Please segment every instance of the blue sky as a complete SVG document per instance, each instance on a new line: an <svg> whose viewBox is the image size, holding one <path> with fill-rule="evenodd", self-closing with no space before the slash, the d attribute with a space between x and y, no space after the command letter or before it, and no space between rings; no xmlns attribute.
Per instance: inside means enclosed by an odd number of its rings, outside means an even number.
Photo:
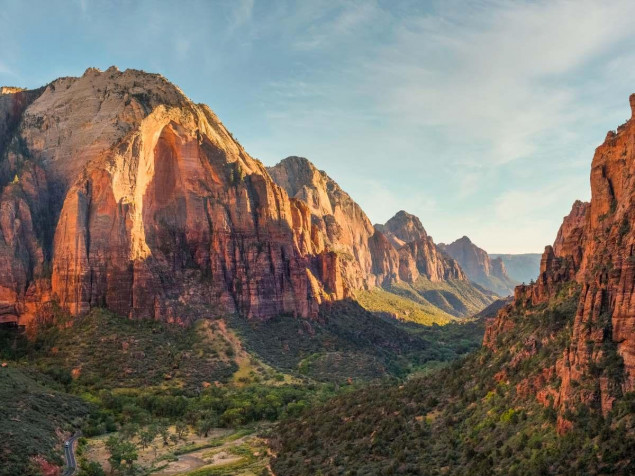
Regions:
<svg viewBox="0 0 635 476"><path fill-rule="evenodd" d="M539 252L554 239L558 227L575 199L589 199L588 175L594 150L608 132L629 118L628 95L635 91L635 2L625 1L412 1L408 0L326 1L321 0L145 1L42 1L0 0L0 84L37 87L59 76L81 75L88 66L142 69L163 74L195 101L209 104L252 156L270 165L289 155L305 156L330 175L359 202L374 222L384 222L401 208L418 215L436 242L448 242L465 235L490 252Z"/></svg>

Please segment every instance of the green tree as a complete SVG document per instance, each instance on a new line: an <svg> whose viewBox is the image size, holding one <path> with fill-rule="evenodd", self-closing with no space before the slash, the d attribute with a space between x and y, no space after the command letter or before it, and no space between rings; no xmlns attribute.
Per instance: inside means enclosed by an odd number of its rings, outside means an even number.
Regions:
<svg viewBox="0 0 635 476"><path fill-rule="evenodd" d="M158 432L162 439L164 446L170 445L169 444L169 440L170 434L168 425L165 421L161 421L158 425Z"/></svg>
<svg viewBox="0 0 635 476"><path fill-rule="evenodd" d="M124 462L126 465L129 473L132 469L134 462L138 459L138 455L136 447L132 442L119 438L115 436L111 436L106 442L106 448L110 454L109 461L113 470L120 471L124 470Z"/></svg>
<svg viewBox="0 0 635 476"><path fill-rule="evenodd" d="M139 433L140 443L143 449L144 449L151 445L158 433L158 429L156 425L152 425L147 428Z"/></svg>
<svg viewBox="0 0 635 476"><path fill-rule="evenodd" d="M214 421L209 417L207 417L200 420L197 426L197 432L199 436L202 436L207 437L209 433L209 431L213 429L215 425L214 426Z"/></svg>
<svg viewBox="0 0 635 476"><path fill-rule="evenodd" d="M105 476L105 472L102 467L98 462L93 461L87 462L89 461L83 461L80 465L80 471L78 472L78 476Z"/></svg>
<svg viewBox="0 0 635 476"><path fill-rule="evenodd" d="M128 423L124 425L123 425L120 431L121 436L126 439L131 439L135 437L139 432L139 425L134 423Z"/></svg>
<svg viewBox="0 0 635 476"><path fill-rule="evenodd" d="M189 429L187 424L183 422L177 422L175 430L176 434L179 439L185 439L185 438L189 433Z"/></svg>

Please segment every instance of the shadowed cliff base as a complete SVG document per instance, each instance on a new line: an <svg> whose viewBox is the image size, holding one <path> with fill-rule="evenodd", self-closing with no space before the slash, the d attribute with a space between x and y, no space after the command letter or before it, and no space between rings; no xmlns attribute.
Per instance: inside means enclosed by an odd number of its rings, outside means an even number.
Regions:
<svg viewBox="0 0 635 476"><path fill-rule="evenodd" d="M159 75L113 67L103 72L91 67L80 78L60 78L33 92L4 89L0 97L0 202L3 212L0 227L5 240L0 246L0 321L25 325L55 302L75 316L103 307L123 316L191 323L212 309L262 320L286 313L308 318L318 315L320 304L352 297L356 291L417 281L421 277L437 282L468 279L457 262L440 252L416 217L401 211L385 227L385 233L373 227L362 209L329 177L304 158L291 157L268 169L248 154L207 106L191 102L182 91ZM456 304L438 295L441 311L456 315Z"/></svg>
<svg viewBox="0 0 635 476"><path fill-rule="evenodd" d="M609 131L603 144L596 149L591 170L591 203L576 201L561 225L553 245L545 247L536 281L516 287L514 295L487 324L482 349L448 368L400 385L369 388L338 398L299 417L282 422L270 438L277 455L272 467L282 476L335 472L339 466L370 474L400 472L408 474L632 474L635 470L635 370L635 312L632 304L635 291L635 233L631 225L635 219L635 95L630 96L631 118L615 131ZM307 446L306 437L317 443Z"/></svg>

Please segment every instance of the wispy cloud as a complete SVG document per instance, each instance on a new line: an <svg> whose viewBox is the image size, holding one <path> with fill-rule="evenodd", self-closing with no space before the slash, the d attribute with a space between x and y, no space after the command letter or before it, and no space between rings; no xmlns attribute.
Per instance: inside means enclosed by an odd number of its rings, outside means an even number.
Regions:
<svg viewBox="0 0 635 476"><path fill-rule="evenodd" d="M507 2L486 0L479 2L436 2L436 8L406 16L390 11L378 12L377 4L327 24L324 35L305 37L298 45L328 51L329 37L342 49L352 48L359 53L334 69L301 81L287 80L276 104L290 116L269 117L281 128L295 129L300 123L319 136L337 137L342 127L348 134L337 142L342 150L350 151L345 160L361 160L370 169L381 170L387 159L392 167L407 170L406 175L383 176L390 188L368 180L366 189L353 183L352 190L369 213L384 216L386 208L409 204L413 213L427 213L430 228L445 240L458 232L478 236L482 245L504 250L536 251L551 240L571 200L588 196L588 169L593 149L604 133L603 127L624 109L626 96L607 104L607 97L635 78L631 52L635 37L630 20L635 12L635 3L624 1L608 4L592 1ZM386 31L372 42L337 33L346 18L365 31L376 21ZM327 110L347 117L346 110L356 110L358 119L322 121ZM444 197L438 208L428 209L423 203L429 195ZM409 186L399 189L391 186L396 177ZM338 159L326 158L327 163L345 158L329 149ZM418 180L421 185L418 191L411 187ZM314 150L324 152L324 145Z"/></svg>
<svg viewBox="0 0 635 476"><path fill-rule="evenodd" d="M227 27L227 32L231 33L240 28L250 23L253 18L253 13L255 2L254 0L238 0L233 3L233 9L231 10L229 23Z"/></svg>
<svg viewBox="0 0 635 476"><path fill-rule="evenodd" d="M463 146L481 143L488 149L485 159L492 164L504 163L534 154L541 137L574 121L576 117L572 107L581 95L574 81L557 81L560 77L574 73L580 67L607 53L621 40L633 34L630 19L635 10L635 3L623 2L619 5L587 1L527 2L479 2L475 8L463 3L459 9L453 1L436 16L409 19L404 26L398 26L395 41L386 46L380 57L367 66L383 89L381 108L394 117L426 127L444 127L443 133Z"/></svg>
<svg viewBox="0 0 635 476"><path fill-rule="evenodd" d="M384 181L362 175L338 178L340 182L350 186L348 190L353 189L352 198L363 204L371 219L376 222L383 223L393 216L398 210L405 210L411 212L416 211L425 224L426 219L430 214L438 212L439 204L434 197L423 194L406 194L398 187L390 188Z"/></svg>
<svg viewBox="0 0 635 476"><path fill-rule="evenodd" d="M310 50L318 48L333 47L339 46L343 40L358 34L359 29L367 27L373 21L381 16L382 12L372 0L366 2L358 2L344 3L341 9L333 13L332 17L322 22L309 25L304 35L295 43L295 47L300 50Z"/></svg>
<svg viewBox="0 0 635 476"><path fill-rule="evenodd" d="M606 2L587 0L431 0L427 2L371 0L237 0L229 2L125 2L125 16L117 2L78 0L63 6L42 0L34 3L8 2L0 11L0 81L35 87L59 75L81 73L88 65L134 67L160 72L177 83L195 100L209 103L252 154L271 164L288 155L305 155L335 178L363 207L374 220L383 221L400 208L419 215L432 235L445 242L467 233L484 248L496 251L539 251L553 236L573 199L588 196L588 170L594 148L603 138L606 130L623 122L628 112L627 95L635 90L635 30L631 27L635 4L629 0Z"/></svg>

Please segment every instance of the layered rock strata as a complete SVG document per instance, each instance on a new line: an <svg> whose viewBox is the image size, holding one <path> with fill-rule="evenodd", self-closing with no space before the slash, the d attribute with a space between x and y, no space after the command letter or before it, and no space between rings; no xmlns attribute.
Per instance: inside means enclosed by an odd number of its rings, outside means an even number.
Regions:
<svg viewBox="0 0 635 476"><path fill-rule="evenodd" d="M507 296L513 294L514 287L518 284L508 276L503 260L500 258L491 259L487 252L474 244L467 236L465 236L449 244L439 244L439 248L457 261L465 272L469 279L486 288L489 289L502 296Z"/></svg>
<svg viewBox="0 0 635 476"><path fill-rule="evenodd" d="M513 305L518 308L545 303L567 289L568 283L575 283L580 290L580 297L572 328L570 341L553 371L562 382L553 396L556 406L563 409L580 401L590 404L597 401L605 413L610 409L616 397L635 389L635 231L633 227L635 218L635 94L630 97L632 117L616 130L608 133L603 144L596 149L591 168L591 199L589 203L575 202L570 213L564 220L553 245L546 248L541 261L540 274L535 284L516 287ZM484 344L494 349L497 335L513 326L508 317L510 309L502 311L487 329ZM579 385L594 380L595 385Z"/></svg>

